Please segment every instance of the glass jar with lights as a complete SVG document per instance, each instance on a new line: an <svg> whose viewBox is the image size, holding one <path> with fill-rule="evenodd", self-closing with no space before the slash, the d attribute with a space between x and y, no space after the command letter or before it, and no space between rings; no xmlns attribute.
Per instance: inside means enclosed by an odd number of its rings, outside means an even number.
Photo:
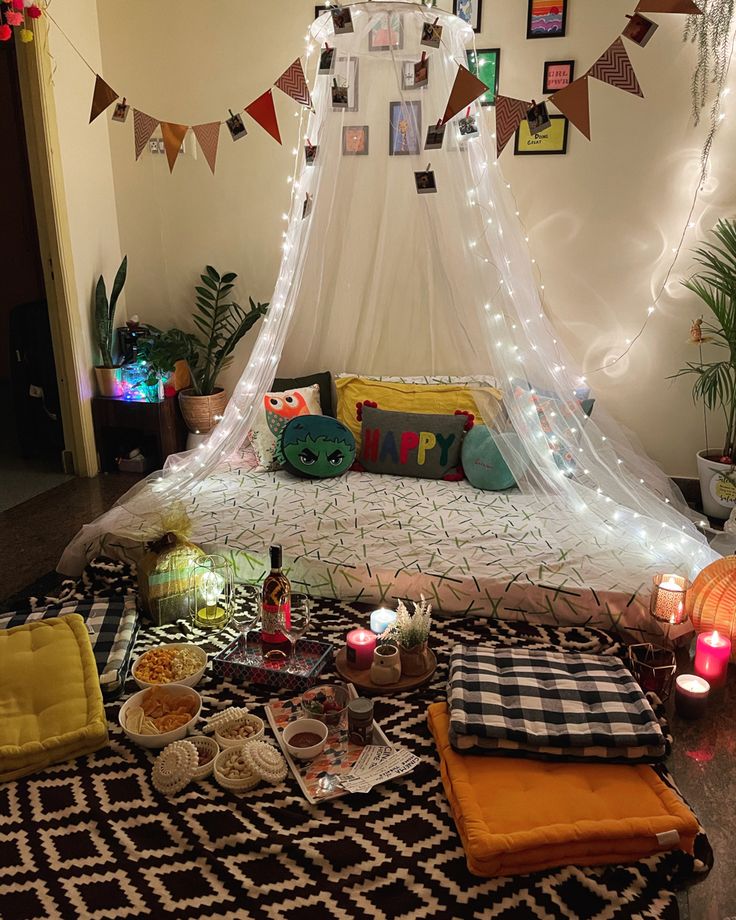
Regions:
<svg viewBox="0 0 736 920"><path fill-rule="evenodd" d="M195 626L211 629L220 629L228 624L232 615L234 581L232 565L223 555L208 555L196 560L191 569L190 590L191 618Z"/></svg>

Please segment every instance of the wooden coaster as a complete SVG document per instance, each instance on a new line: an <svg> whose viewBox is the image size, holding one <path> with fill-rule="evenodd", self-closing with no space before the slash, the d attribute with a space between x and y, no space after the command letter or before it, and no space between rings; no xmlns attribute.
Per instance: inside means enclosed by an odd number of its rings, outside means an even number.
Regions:
<svg viewBox="0 0 736 920"><path fill-rule="evenodd" d="M352 683L367 694L388 695L419 687L428 681L434 673L437 667L437 660L431 649L428 650L430 666L426 672L417 676L402 676L398 682L387 685L377 685L371 680L370 669L358 669L348 664L346 648L342 647L335 657L335 667L340 676Z"/></svg>

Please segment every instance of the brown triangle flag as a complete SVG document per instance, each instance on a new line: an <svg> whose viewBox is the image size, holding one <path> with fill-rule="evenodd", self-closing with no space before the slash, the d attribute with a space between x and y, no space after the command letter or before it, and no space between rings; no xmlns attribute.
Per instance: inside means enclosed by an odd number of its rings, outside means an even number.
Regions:
<svg viewBox="0 0 736 920"><path fill-rule="evenodd" d="M214 174L220 134L221 122L215 122L197 125L192 127L195 136L213 174Z"/></svg>
<svg viewBox="0 0 736 920"><path fill-rule="evenodd" d="M496 137L497 155L499 156L519 126L531 106L531 102L516 99L497 94L495 111L496 117Z"/></svg>
<svg viewBox="0 0 736 920"><path fill-rule="evenodd" d="M703 15L703 10L691 0L640 0L635 11L639 13L674 13L692 15Z"/></svg>
<svg viewBox="0 0 736 920"><path fill-rule="evenodd" d="M136 160L138 160L146 145L159 124L158 120L134 108L134 135Z"/></svg>
<svg viewBox="0 0 736 920"><path fill-rule="evenodd" d="M162 122L161 127L163 139L170 171L172 173L185 135L188 130L189 126L173 123Z"/></svg>
<svg viewBox="0 0 736 920"><path fill-rule="evenodd" d="M589 141L591 136L588 77L587 73L551 96L550 100Z"/></svg>
<svg viewBox="0 0 736 920"><path fill-rule="evenodd" d="M445 124L454 116L465 109L473 102L488 91L488 86L481 81L466 68L460 65L458 69L445 112L439 124Z"/></svg>
<svg viewBox="0 0 736 920"><path fill-rule="evenodd" d="M618 37L598 59L588 72L589 76L643 98L643 93L622 38Z"/></svg>
<svg viewBox="0 0 736 920"><path fill-rule="evenodd" d="M276 82L274 85L296 101L305 106L311 108L312 104L311 97L309 89L300 59L298 57L287 69Z"/></svg>
<svg viewBox="0 0 736 920"><path fill-rule="evenodd" d="M89 122L90 124L116 100L120 97L99 75L96 75L96 80L94 89Z"/></svg>

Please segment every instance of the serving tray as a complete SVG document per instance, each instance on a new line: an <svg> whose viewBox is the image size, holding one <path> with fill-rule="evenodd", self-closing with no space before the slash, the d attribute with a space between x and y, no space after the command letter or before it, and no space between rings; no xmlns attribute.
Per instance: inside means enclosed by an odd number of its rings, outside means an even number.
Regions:
<svg viewBox="0 0 736 920"><path fill-rule="evenodd" d="M318 683L320 675L332 658L333 645L314 640L301 639L296 642L296 656L281 663L274 663L263 660L259 632L249 632L245 641L240 636L212 659L214 673L234 683L248 683L303 692Z"/></svg>

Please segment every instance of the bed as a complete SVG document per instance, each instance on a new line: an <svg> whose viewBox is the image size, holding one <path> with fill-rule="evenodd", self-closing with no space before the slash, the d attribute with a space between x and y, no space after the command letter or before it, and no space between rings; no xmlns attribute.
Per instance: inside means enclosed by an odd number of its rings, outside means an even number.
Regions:
<svg viewBox="0 0 736 920"><path fill-rule="evenodd" d="M196 484L185 503L193 524L192 539L208 551L224 553L232 560L238 581L257 583L264 577L269 544L282 543L290 581L317 596L374 605L393 605L398 598L417 598L423 593L439 612L478 614L549 624L581 624L619 628L633 639L662 634L647 613L652 564L637 546L629 546L614 532L607 537L585 527L580 517L551 497L479 491L466 482L447 482L351 472L335 480L301 481L282 471L266 472L247 468L241 458ZM100 553L133 561L143 548L109 535L87 548L89 557Z"/></svg>

